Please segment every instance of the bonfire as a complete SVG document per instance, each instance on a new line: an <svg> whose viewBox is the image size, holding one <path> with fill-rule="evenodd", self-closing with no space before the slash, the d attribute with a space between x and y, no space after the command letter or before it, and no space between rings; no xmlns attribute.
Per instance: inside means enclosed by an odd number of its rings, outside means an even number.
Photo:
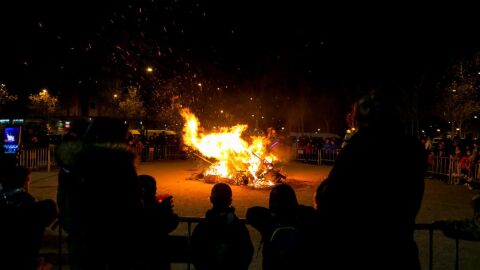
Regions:
<svg viewBox="0 0 480 270"><path fill-rule="evenodd" d="M187 109L182 109L180 112L185 121L183 132L183 140L185 145L190 148L195 155L204 161L208 165L199 177L208 182L217 182L222 181L242 185L248 185L257 188L272 186L282 181L286 178L279 170L275 168L274 163L279 159L272 153L270 153L271 143L267 137L261 136L252 136L247 139L242 138L242 134L247 130L248 125L237 125L230 127L221 127L216 131L207 133L200 127L200 123L197 117Z"/></svg>

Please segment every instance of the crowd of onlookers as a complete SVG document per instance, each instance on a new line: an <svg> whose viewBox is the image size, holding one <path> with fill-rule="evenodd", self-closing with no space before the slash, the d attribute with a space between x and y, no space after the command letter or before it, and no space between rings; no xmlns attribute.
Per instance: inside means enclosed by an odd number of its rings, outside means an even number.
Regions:
<svg viewBox="0 0 480 270"><path fill-rule="evenodd" d="M451 173L447 170L452 170L452 172L457 178L463 180L471 188L475 188L475 181L477 181L480 157L479 156L479 148L478 141L474 139L469 135L462 139L458 137L450 138L436 138L434 142L430 137L426 137L421 140L428 155L428 170L432 172Z"/></svg>
<svg viewBox="0 0 480 270"><path fill-rule="evenodd" d="M140 134L135 134L129 133L128 139L128 143L132 149L138 156L142 161L153 160L169 159L174 158L185 158L186 154L182 146L181 139L178 134L167 134L165 131L157 133L158 132L153 132L147 136Z"/></svg>

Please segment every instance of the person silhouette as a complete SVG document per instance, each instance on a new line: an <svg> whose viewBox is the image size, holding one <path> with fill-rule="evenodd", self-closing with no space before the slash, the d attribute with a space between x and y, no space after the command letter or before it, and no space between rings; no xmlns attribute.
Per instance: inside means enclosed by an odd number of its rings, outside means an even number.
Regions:
<svg viewBox="0 0 480 270"><path fill-rule="evenodd" d="M121 120L101 117L93 120L87 128L81 140L77 140L63 143L58 150L58 160L60 167L58 192L61 223L63 229L68 233L69 261L72 269L127 269L137 266L139 262L140 223L142 210L142 192L137 175L135 165L135 156L126 145L127 127Z"/></svg>
<svg viewBox="0 0 480 270"><path fill-rule="evenodd" d="M53 200L49 199L37 201L28 191L31 178L30 170L24 167L16 167L8 175L4 183L4 189L0 194L0 214L2 218L0 225L0 230L2 233L2 239L0 243L0 269L37 269L37 260L42 243L46 227L51 225L57 217L57 208L56 204Z"/></svg>
<svg viewBox="0 0 480 270"><path fill-rule="evenodd" d="M217 183L212 187L210 198L213 207L207 211L205 221L198 224L195 228L192 235L192 250L195 269L202 270L228 269L237 270L245 270L249 267L253 254L253 247L249 233L244 223L241 222L235 214L234 209L231 205L232 201L232 191L229 185L225 183Z"/></svg>
<svg viewBox="0 0 480 270"><path fill-rule="evenodd" d="M417 246L413 238L415 219L420 207L424 190L424 177L427 161L424 149L418 139L404 134L399 107L389 92L374 91L362 98L355 104L353 112L353 125L357 131L341 151L327 178L318 186L315 198L321 226L319 230L321 265L318 269L347 269L353 265L358 269L420 269ZM384 158L386 152L389 147L394 147L392 154Z"/></svg>
<svg viewBox="0 0 480 270"><path fill-rule="evenodd" d="M143 192L143 200L144 204L142 217L143 221L142 229L143 235L142 245L143 251L143 262L145 269L170 270L169 243L170 239L168 234L175 230L179 222L178 217L173 210L173 196L169 196L165 198L157 195L156 179L150 175L140 175L138 176Z"/></svg>
<svg viewBox="0 0 480 270"><path fill-rule="evenodd" d="M259 231L262 236L262 255L263 257L262 266L264 270L283 269L310 269L313 263L312 245L316 244L314 230L317 221L314 209L312 207L299 204L294 190L290 185L284 184L278 184L271 190L269 200L269 208L257 206L252 207L247 210L246 218L248 223L253 227Z"/></svg>

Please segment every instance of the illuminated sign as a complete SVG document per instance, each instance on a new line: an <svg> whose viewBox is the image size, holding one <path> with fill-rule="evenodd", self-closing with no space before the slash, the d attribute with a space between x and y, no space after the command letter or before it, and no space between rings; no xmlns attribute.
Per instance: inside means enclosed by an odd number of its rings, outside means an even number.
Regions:
<svg viewBox="0 0 480 270"><path fill-rule="evenodd" d="M12 124L23 124L24 123L24 119L13 119L12 122Z"/></svg>
<svg viewBox="0 0 480 270"><path fill-rule="evenodd" d="M20 138L21 132L21 128L19 127L5 127L4 132L4 153L7 154L17 154L19 150L20 141L21 137Z"/></svg>

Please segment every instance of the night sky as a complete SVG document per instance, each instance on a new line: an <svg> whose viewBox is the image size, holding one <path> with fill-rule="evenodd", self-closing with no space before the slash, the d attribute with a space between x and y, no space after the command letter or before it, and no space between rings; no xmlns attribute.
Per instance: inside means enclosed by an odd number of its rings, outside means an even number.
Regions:
<svg viewBox="0 0 480 270"><path fill-rule="evenodd" d="M76 1L18 1L14 4L0 4L0 81L8 86L10 91L22 94L35 92L44 86L61 96L77 90L92 92L113 72L122 72L131 80L143 80L142 76L128 74L152 65L165 77L179 66L214 71L204 76L227 78L239 84L275 70L280 70L294 81L300 78L313 86L308 95L316 96L326 92L349 96L348 101L358 97L368 85L385 82L392 83L399 87L412 88L422 82L422 96L433 95L435 86L452 63L463 57L469 57L479 49L480 22L473 7L451 5L422 7L413 5L405 6L326 5L310 1L163 1L156 0L103 2L90 0Z"/></svg>

